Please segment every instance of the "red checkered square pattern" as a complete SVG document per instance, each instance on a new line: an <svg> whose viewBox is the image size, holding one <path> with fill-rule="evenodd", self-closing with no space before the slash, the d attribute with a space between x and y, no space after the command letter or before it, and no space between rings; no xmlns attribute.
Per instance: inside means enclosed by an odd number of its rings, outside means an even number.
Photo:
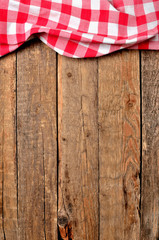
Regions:
<svg viewBox="0 0 159 240"><path fill-rule="evenodd" d="M96 57L108 54L114 51L126 48L133 49L150 49L159 50L159 0L0 0L0 56L3 56L16 49L31 37L36 37L60 54L70 57L77 58Z"/></svg>

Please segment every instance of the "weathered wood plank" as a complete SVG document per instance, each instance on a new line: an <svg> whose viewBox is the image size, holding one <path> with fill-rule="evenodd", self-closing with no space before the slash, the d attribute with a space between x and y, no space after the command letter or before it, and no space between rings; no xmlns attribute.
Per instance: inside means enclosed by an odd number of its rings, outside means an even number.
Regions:
<svg viewBox="0 0 159 240"><path fill-rule="evenodd" d="M141 215L141 240L155 240L159 239L159 52L155 51L142 51L141 55L142 77L142 129L143 127L142 134L142 182Z"/></svg>
<svg viewBox="0 0 159 240"><path fill-rule="evenodd" d="M94 240L98 240L98 127L97 122L98 118L97 99L97 69L98 71L97 60L93 59L73 59L59 55L58 56L58 128L59 150L59 192L58 205L58 221L61 238L67 240L71 239L80 240L90 239Z"/></svg>
<svg viewBox="0 0 159 240"><path fill-rule="evenodd" d="M14 240L18 240L17 215L17 180L16 157L16 55L17 54L13 53L0 59L0 239Z"/></svg>
<svg viewBox="0 0 159 240"><path fill-rule="evenodd" d="M28 43L28 47L19 51L17 55L17 121L18 133L17 137L18 151L18 212L20 235L20 239L36 240L45 239L53 240L57 239L57 144L56 140L57 136L56 115L56 53L43 44L35 40L34 43Z"/></svg>
<svg viewBox="0 0 159 240"><path fill-rule="evenodd" d="M99 152L100 174L100 192L99 196L100 200L100 240L129 240L127 239L135 240L139 239L140 229L140 220L138 210L139 210L140 188L139 174L140 170L140 100L139 55L138 51L125 51L127 50L99 58L98 62L99 68L99 89L98 93L99 111Z"/></svg>

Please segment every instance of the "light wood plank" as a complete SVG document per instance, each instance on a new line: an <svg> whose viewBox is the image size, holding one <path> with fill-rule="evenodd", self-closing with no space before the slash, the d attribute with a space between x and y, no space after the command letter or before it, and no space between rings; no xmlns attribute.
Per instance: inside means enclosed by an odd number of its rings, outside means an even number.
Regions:
<svg viewBox="0 0 159 240"><path fill-rule="evenodd" d="M59 184L58 213L58 221L61 238L67 240L71 239L80 240L90 239L97 240L98 238L98 127L97 122L98 118L97 99L97 70L98 72L97 60L93 59L74 59L58 55L58 128L59 150Z"/></svg>
<svg viewBox="0 0 159 240"><path fill-rule="evenodd" d="M17 179L16 156L16 55L17 54L13 53L0 59L0 239L14 240L18 240L17 215Z"/></svg>
<svg viewBox="0 0 159 240"><path fill-rule="evenodd" d="M141 59L142 69L142 125L143 129L142 133L142 182L141 215L141 240L155 240L159 239L159 52L155 51L142 51Z"/></svg>
<svg viewBox="0 0 159 240"><path fill-rule="evenodd" d="M56 115L56 53L42 43L41 43L36 40L34 42L28 43L28 47L19 51L17 57L17 117L18 133L17 137L18 151L18 213L20 233L20 239L31 240L41 240L46 239L53 240L57 239L57 144L56 140L57 136Z"/></svg>
<svg viewBox="0 0 159 240"><path fill-rule="evenodd" d="M127 239L135 240L139 239L140 229L139 207L140 191L140 183L139 179L140 165L140 94L139 61L139 55L138 51L126 51L114 53L107 56L100 57L98 61L99 67L99 89L98 93L99 103L99 152L100 174L100 192L99 196L100 200L100 240L129 240Z"/></svg>

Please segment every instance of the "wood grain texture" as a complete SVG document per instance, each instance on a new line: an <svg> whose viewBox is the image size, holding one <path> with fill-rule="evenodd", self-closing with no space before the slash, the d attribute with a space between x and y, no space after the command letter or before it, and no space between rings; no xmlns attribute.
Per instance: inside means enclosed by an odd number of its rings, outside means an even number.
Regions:
<svg viewBox="0 0 159 240"><path fill-rule="evenodd" d="M14 240L18 240L17 215L17 180L16 157L16 54L12 53L4 58L0 59L0 239Z"/></svg>
<svg viewBox="0 0 159 240"><path fill-rule="evenodd" d="M142 75L142 130L143 128L142 135L142 181L141 216L141 240L159 240L159 52L155 51L142 51L141 57Z"/></svg>
<svg viewBox="0 0 159 240"><path fill-rule="evenodd" d="M57 136L56 115L56 53L46 46L35 39L35 43L28 43L28 47L19 51L17 55L17 130L18 164L18 215L19 223L20 239L29 240L41 240L46 239L53 240L57 239L57 145L56 140Z"/></svg>
<svg viewBox="0 0 159 240"><path fill-rule="evenodd" d="M128 51L124 51L100 57L98 61L99 70L99 89L98 93L99 111L99 152L100 174L100 191L99 195L100 201L100 240L135 240L139 239L140 231L139 205L140 193L140 183L139 179L140 165L140 89L139 66L139 55L138 51Z"/></svg>
<svg viewBox="0 0 159 240"><path fill-rule="evenodd" d="M138 50L125 50L102 57L90 59L74 59L58 55L58 62L56 62L56 52L46 46L38 40L34 40L27 43L15 52L0 59L0 240L118 240L159 240L159 112L159 53L155 51L142 51L140 60ZM141 68L142 92L140 93L140 66ZM140 94L142 99L140 110ZM140 116L142 120L142 129L141 129ZM142 168L140 172L140 157Z"/></svg>
<svg viewBox="0 0 159 240"><path fill-rule="evenodd" d="M61 239L70 240L70 239L81 240L91 239L96 240L98 239L98 130L97 89L97 72L98 68L96 59L73 59L59 55L58 56L58 130L59 152L59 179L58 183L59 187L58 210L58 222Z"/></svg>

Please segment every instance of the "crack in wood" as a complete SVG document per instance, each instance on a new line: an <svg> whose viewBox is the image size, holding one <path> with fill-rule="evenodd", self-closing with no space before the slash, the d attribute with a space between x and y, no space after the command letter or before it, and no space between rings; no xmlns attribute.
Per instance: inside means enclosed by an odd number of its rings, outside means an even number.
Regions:
<svg viewBox="0 0 159 240"><path fill-rule="evenodd" d="M3 150L2 148L2 228L4 239L5 240L6 240L5 228L4 221L4 193L3 195L4 191L4 160L3 155L4 157ZM3 130L2 142L3 140L2 144L4 147L4 132ZM4 114L3 116L3 123L4 121Z"/></svg>
<svg viewBox="0 0 159 240"><path fill-rule="evenodd" d="M43 146L42 144L43 148L43 168L44 182L44 239L46 240L46 231L45 227L46 223L45 208L45 164L44 160L45 162L44 153L44 144L43 131L42 134L42 142Z"/></svg>

